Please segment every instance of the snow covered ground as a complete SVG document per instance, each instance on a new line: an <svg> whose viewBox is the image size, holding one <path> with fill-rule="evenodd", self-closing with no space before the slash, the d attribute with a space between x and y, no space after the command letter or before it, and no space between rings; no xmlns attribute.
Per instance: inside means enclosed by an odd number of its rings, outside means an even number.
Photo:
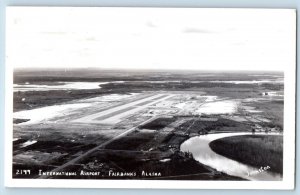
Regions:
<svg viewBox="0 0 300 195"><path fill-rule="evenodd" d="M223 101L209 102L201 106L197 109L196 113L201 114L231 114L236 112L238 107L238 102L230 100L225 100Z"/></svg>

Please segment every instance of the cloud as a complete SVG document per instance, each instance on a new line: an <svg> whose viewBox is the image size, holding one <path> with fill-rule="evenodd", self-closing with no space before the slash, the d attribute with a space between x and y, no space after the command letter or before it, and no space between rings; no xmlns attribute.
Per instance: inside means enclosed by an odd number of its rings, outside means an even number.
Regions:
<svg viewBox="0 0 300 195"><path fill-rule="evenodd" d="M41 34L55 35L62 35L69 34L67 32L63 32L57 31L58 32L54 31L52 32L41 32Z"/></svg>
<svg viewBox="0 0 300 195"><path fill-rule="evenodd" d="M241 46L246 45L246 42L242 41L240 42L234 42L233 45L237 46Z"/></svg>
<svg viewBox="0 0 300 195"><path fill-rule="evenodd" d="M209 30L196 28L185 28L183 31L183 33L201 33L205 34L216 33L214 32Z"/></svg>
<svg viewBox="0 0 300 195"><path fill-rule="evenodd" d="M228 31L236 31L238 29L231 27L226 30Z"/></svg>
<svg viewBox="0 0 300 195"><path fill-rule="evenodd" d="M94 37L92 36L90 37L86 37L85 40L88 41L96 41L98 40Z"/></svg>
<svg viewBox="0 0 300 195"><path fill-rule="evenodd" d="M153 23L154 22L148 21L147 23L146 21L146 26L150 27L151 28L156 28L158 26Z"/></svg>

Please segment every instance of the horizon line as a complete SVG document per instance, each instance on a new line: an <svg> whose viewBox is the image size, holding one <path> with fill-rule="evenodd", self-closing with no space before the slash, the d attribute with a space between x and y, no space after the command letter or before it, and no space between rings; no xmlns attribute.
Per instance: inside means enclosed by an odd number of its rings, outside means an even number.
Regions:
<svg viewBox="0 0 300 195"><path fill-rule="evenodd" d="M255 72L284 72L284 70L256 70L236 69L232 70L220 69L219 70L213 69L169 69L145 68L147 69L141 68L111 68L93 67L14 67L13 70L58 70L80 70L84 69L89 70L95 69L100 70L119 70L138 71L188 71L211 72L252 72L250 71Z"/></svg>

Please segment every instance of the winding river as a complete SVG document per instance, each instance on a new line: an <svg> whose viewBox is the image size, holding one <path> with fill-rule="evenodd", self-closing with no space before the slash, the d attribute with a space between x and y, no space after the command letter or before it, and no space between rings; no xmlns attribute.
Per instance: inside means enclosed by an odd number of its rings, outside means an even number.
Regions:
<svg viewBox="0 0 300 195"><path fill-rule="evenodd" d="M257 181L255 180L264 181L275 181L282 180L282 175L274 173L269 172L268 170L261 172L257 172L258 170L257 168L235 161L223 156L216 153L210 148L209 143L215 140L227 137L243 135L250 135L253 133L248 132L244 133L224 133L203 135L191 138L185 141L180 147L181 151L186 152L191 152L196 160L201 163L217 170L225 173L229 175L240 177L249 180ZM268 135L278 135L278 133L268 133ZM265 134L263 133L255 133L258 134Z"/></svg>

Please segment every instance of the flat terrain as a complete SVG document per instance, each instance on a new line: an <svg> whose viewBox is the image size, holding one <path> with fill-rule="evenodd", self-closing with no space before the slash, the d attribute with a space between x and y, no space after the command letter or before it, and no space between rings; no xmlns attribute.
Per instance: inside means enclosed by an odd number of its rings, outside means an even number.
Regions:
<svg viewBox="0 0 300 195"><path fill-rule="evenodd" d="M62 71L58 70L34 70L30 71L16 70L14 76L14 81L17 85L14 90L13 174L14 178L69 178L112 179L176 179L215 180L241 180L242 178L231 176L204 165L195 160L191 154L180 151L180 145L191 137L213 133L240 132L283 132L283 78L281 73L267 73L247 72L233 73L227 72L153 71L143 72L139 71L75 70ZM85 86L96 86L89 89L76 88L79 82L85 82ZM40 90L42 85L51 86L51 91ZM31 174L19 174L19 170L31 170ZM282 145L275 142L277 148L282 150Z"/></svg>
<svg viewBox="0 0 300 195"><path fill-rule="evenodd" d="M141 110L145 109L146 107L154 104L167 99L171 97L171 95L162 94L154 95L154 94L149 97L144 97L140 99L135 100L135 101L111 108L101 112L86 116L79 119L74 120L73 122L86 123L96 123L111 124L115 124L121 121L122 119L123 118Z"/></svg>

